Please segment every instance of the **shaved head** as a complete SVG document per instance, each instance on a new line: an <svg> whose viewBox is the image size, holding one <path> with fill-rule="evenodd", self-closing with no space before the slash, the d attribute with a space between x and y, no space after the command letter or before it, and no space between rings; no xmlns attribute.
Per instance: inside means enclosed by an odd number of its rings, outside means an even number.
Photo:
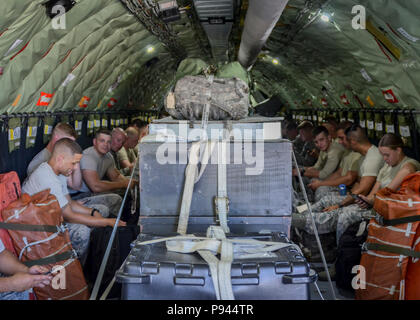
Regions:
<svg viewBox="0 0 420 320"><path fill-rule="evenodd" d="M130 127L126 129L127 139L124 145L127 148L134 148L138 143L138 142L140 135L139 131L134 127Z"/></svg>
<svg viewBox="0 0 420 320"><path fill-rule="evenodd" d="M111 150L115 151L113 152L118 152L122 147L126 141L127 139L127 135L123 129L118 127L112 130L111 137Z"/></svg>
<svg viewBox="0 0 420 320"><path fill-rule="evenodd" d="M76 167L79 163L82 157L82 150L80 146L76 142L71 139L67 138L63 138L55 143L49 163L52 168L57 175L61 174L68 177L72 174Z"/></svg>
<svg viewBox="0 0 420 320"><path fill-rule="evenodd" d="M138 139L139 137L139 131L135 129L137 128L131 127L130 127L125 130L125 131L128 137L130 138L134 138Z"/></svg>
<svg viewBox="0 0 420 320"><path fill-rule="evenodd" d="M363 128L362 128L358 125L354 124L345 131L347 138L347 139L352 140L358 143L363 144L369 143L369 140Z"/></svg>
<svg viewBox="0 0 420 320"><path fill-rule="evenodd" d="M112 130L111 135L112 137L116 135L121 135L125 137L126 137L126 133L125 132L122 128L118 127L117 127Z"/></svg>
<svg viewBox="0 0 420 320"><path fill-rule="evenodd" d="M55 143L52 154L52 156L63 154L72 155L72 156L76 154L82 154L82 150L78 143L68 138L64 138L59 140Z"/></svg>
<svg viewBox="0 0 420 320"><path fill-rule="evenodd" d="M77 138L77 134L74 128L70 125L66 123L61 122L57 124L53 130L52 135L54 136L65 137L69 138L72 137L75 139Z"/></svg>

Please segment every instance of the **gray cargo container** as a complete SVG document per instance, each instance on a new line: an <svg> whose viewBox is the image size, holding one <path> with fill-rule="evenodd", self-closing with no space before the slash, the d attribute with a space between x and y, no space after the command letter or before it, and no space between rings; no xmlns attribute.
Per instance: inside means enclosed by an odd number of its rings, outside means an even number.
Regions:
<svg viewBox="0 0 420 320"><path fill-rule="evenodd" d="M227 150L230 150L227 163L227 193L229 200L228 224L232 233L241 234L248 232L258 232L262 230L283 232L289 235L292 206L292 169L291 158L292 146L289 140L271 140L231 141L227 143ZM164 235L176 231L183 192L188 155L192 143L157 135L150 135L143 139L139 147L140 175L140 222L143 226L143 232L153 234ZM208 226L217 224L214 201L217 191L217 147L214 147L213 156L209 161L200 180L195 184L190 211L188 232L205 232ZM242 157L242 161L237 160Z"/></svg>

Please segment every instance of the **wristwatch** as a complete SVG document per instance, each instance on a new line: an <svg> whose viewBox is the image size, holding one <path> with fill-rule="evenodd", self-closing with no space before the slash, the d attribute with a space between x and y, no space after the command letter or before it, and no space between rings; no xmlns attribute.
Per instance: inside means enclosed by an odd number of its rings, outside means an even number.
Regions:
<svg viewBox="0 0 420 320"><path fill-rule="evenodd" d="M91 216L93 217L94 215L95 210L96 212L100 213L99 210L98 210L94 208L93 208L91 212Z"/></svg>

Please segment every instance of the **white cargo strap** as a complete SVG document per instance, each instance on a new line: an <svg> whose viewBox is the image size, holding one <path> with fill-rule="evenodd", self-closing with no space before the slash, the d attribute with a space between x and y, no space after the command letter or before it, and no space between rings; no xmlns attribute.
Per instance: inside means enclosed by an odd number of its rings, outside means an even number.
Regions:
<svg viewBox="0 0 420 320"><path fill-rule="evenodd" d="M202 117L201 128L203 131L203 133L206 132L208 121L209 112L211 103L211 86L213 82L214 78L214 75L210 75L207 79L209 82L209 89L205 94L205 95L207 98L207 100L204 106L203 112L202 113Z"/></svg>
<svg viewBox="0 0 420 320"><path fill-rule="evenodd" d="M189 154L189 159L185 173L185 181L179 218L177 232L181 234L186 234L187 230L192 196L194 188L194 184L199 181L205 169L212 152L214 145L214 143L207 141L207 133L206 135L211 99L211 85L215 76L211 75L208 79L210 86L210 90L206 91L207 100L204 106L202 116L200 141L192 144ZM198 162L201 162L200 172L198 172ZM200 155L202 159L198 159ZM203 145L205 146L203 151ZM210 146L210 152L208 151Z"/></svg>
<svg viewBox="0 0 420 320"><path fill-rule="evenodd" d="M217 196L215 199L215 205L220 225L225 233L229 233L230 230L227 224L227 217L229 209L229 200L227 194L227 172L226 168L227 160L226 150L227 146L226 137L224 133L223 140L218 142L218 182L217 180L218 192Z"/></svg>
<svg viewBox="0 0 420 320"><path fill-rule="evenodd" d="M190 149L189 156L189 160L186 168L185 175L185 180L181 206L178 224L177 232L181 234L186 234L187 230L188 223L194 185L199 179L202 175L205 169L214 147L214 142L207 142L203 154L203 159L201 164L200 173L198 173L199 149L200 151L201 142L194 142Z"/></svg>
<svg viewBox="0 0 420 320"><path fill-rule="evenodd" d="M204 149L202 149L202 143L200 143L200 147L201 157L200 162L201 166L200 167L200 171L198 171L198 166L196 166L195 172L195 177L194 184L198 182L201 178L204 172L212 153L215 146L215 142L209 141L207 141Z"/></svg>
<svg viewBox="0 0 420 320"><path fill-rule="evenodd" d="M211 99L211 86L213 82L214 76L215 75L210 75L207 79L209 82L209 88L210 89L205 92L205 96L207 97L206 102L203 108L201 126L200 147L200 162L203 163L204 154L204 150L205 144L208 140L207 132L208 120L210 111ZM196 182L201 178L201 174L197 178ZM203 172L205 170L202 170L201 173Z"/></svg>
<svg viewBox="0 0 420 320"><path fill-rule="evenodd" d="M200 139L201 143L200 152L202 157L203 155L203 144L208 140L207 133L208 120L210 111L211 99L211 85L213 82L214 76L212 75L206 78L209 82L209 90L206 91L204 95L207 97L206 101L204 105L202 113L201 130L201 134Z"/></svg>
<svg viewBox="0 0 420 320"><path fill-rule="evenodd" d="M180 212L177 232L181 234L186 234L188 223L191 202L194 185L195 177L197 171L198 159L198 152L200 147L200 143L193 143L190 150L189 155L189 160L186 168L185 177L185 181Z"/></svg>
<svg viewBox="0 0 420 320"><path fill-rule="evenodd" d="M220 226L210 226L207 230L207 237L197 237L193 235L178 236L158 239L137 243L140 245L147 245L162 242L166 242L167 251L182 253L189 253L198 252L203 259L208 263L212 277L217 299L230 300L234 299L231 281L231 264L234 259L247 259L251 257L263 257L272 256L271 252L287 247L295 247L300 253L300 249L295 244L253 240L255 239L244 239L226 238L224 231ZM220 253L220 260L215 256Z"/></svg>
<svg viewBox="0 0 420 320"><path fill-rule="evenodd" d="M233 290L231 283L231 267L234 257L233 244L226 241L226 237L223 228L214 226L210 226L207 230L207 238L212 238L217 239L219 249L212 251L205 248L197 251L200 255L207 263L209 266L216 295L217 300L234 300ZM215 257L220 248L220 260Z"/></svg>

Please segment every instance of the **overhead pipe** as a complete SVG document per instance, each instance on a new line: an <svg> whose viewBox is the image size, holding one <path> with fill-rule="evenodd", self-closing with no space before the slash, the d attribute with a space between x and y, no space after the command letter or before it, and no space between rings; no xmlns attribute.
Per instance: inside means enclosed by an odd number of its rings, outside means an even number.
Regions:
<svg viewBox="0 0 420 320"><path fill-rule="evenodd" d="M250 0L244 24L241 42L238 55L238 60L243 67L247 69L254 64L260 52L285 8L289 0Z"/></svg>

